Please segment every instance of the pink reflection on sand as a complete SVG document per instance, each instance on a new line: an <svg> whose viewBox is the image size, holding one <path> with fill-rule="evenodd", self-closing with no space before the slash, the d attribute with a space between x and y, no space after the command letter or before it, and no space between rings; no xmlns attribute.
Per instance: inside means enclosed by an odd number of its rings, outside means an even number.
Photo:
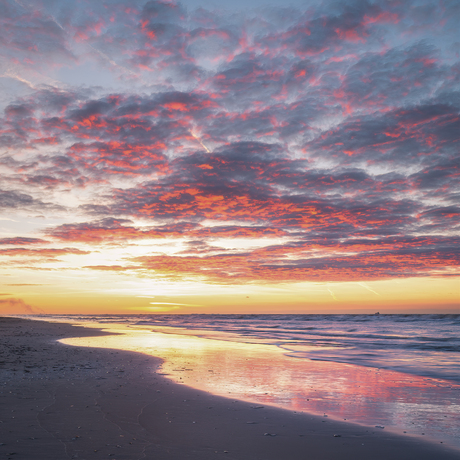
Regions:
<svg viewBox="0 0 460 460"><path fill-rule="evenodd" d="M449 382L396 372L325 361L314 361L285 356L282 350L272 345L239 343L193 336L120 328L117 324L116 331L125 335L62 340L66 344L121 349L142 352L165 359L160 371L174 381L222 396L251 401L257 404L269 404L297 411L302 411L360 423L373 427L384 426L386 430L418 436L460 448L460 386Z"/></svg>

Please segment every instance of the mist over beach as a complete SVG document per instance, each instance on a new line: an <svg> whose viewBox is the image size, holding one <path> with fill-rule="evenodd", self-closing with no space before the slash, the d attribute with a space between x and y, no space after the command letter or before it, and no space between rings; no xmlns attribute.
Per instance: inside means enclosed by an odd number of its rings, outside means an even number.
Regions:
<svg viewBox="0 0 460 460"><path fill-rule="evenodd" d="M460 3L456 0L307 0L98 0L0 0L0 419L0 457L55 460L81 458L204 460L222 457L236 460L333 459L450 460L459 456L460 321L459 151L460 129Z"/></svg>

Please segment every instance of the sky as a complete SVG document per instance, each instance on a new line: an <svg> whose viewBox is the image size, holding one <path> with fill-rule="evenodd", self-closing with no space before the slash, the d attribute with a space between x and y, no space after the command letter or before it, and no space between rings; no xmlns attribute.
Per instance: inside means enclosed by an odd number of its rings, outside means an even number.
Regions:
<svg viewBox="0 0 460 460"><path fill-rule="evenodd" d="M460 312L459 190L460 105L460 4L458 0L236 1L202 0L174 1L0 0L0 313L289 313Z"/></svg>

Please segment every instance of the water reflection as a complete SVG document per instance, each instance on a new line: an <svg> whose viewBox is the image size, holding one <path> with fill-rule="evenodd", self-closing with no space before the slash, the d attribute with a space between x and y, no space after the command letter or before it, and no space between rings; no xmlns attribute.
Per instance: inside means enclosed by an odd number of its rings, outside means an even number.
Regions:
<svg viewBox="0 0 460 460"><path fill-rule="evenodd" d="M174 381L228 397L247 400L262 404L270 404L297 411L303 411L356 422L372 426L385 426L386 430L426 437L460 448L460 386L444 381L390 371L338 363L294 358L283 354L282 350L272 345L248 344L187 336L121 328L117 325L116 332L124 331L126 335L62 340L68 344L139 351L165 359L161 372L166 374Z"/></svg>

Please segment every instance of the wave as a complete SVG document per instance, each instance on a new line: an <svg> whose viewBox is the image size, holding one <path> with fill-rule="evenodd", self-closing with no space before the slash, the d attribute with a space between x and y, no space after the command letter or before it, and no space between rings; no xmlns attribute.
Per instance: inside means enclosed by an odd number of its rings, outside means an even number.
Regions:
<svg viewBox="0 0 460 460"><path fill-rule="evenodd" d="M223 315L209 314L172 315L99 315L95 316L73 315L52 315L55 319L104 323L120 323L148 327L154 332L176 331L215 339L266 344L281 347L287 355L297 358L333 361L398 370L413 373L460 381L460 314L454 314L390 314L370 315L348 314L333 315L319 314L276 314L272 315L256 314Z"/></svg>

